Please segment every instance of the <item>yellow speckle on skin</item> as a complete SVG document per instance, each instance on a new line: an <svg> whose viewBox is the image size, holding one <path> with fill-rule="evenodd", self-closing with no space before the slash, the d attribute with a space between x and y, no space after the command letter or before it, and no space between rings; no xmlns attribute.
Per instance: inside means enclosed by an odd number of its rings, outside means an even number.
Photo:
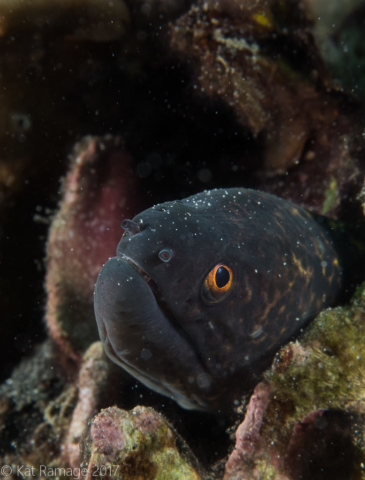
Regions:
<svg viewBox="0 0 365 480"><path fill-rule="evenodd" d="M302 274L305 276L307 276L311 274L312 273L310 269L307 268L307 269L304 268L300 260L296 257L294 253L293 252L292 256L294 264L296 265L301 274Z"/></svg>

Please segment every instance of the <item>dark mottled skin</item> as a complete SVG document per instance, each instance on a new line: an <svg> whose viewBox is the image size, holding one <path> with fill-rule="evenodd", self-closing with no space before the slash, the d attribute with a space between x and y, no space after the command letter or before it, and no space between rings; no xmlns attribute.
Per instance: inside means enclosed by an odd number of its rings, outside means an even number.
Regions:
<svg viewBox="0 0 365 480"><path fill-rule="evenodd" d="M256 191L236 188L204 192L186 199L157 205L137 215L132 221L140 227L128 229L117 247L117 256L109 260L100 272L95 290L95 311L101 338L110 357L151 388L175 399L183 408L226 410L234 407L241 395L248 392L272 359L275 352L325 307L334 303L341 289L341 270L335 250L325 230L303 209L274 196ZM214 266L221 262L229 266L233 273L233 285L221 301L207 303L200 294L204 279ZM163 249L171 249L173 258L164 263L157 254ZM148 283L136 265L153 280Z"/></svg>

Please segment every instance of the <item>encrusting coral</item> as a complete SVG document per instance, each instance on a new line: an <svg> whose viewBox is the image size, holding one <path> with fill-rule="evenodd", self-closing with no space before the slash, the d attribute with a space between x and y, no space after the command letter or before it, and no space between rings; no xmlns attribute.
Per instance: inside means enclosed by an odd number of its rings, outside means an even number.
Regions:
<svg viewBox="0 0 365 480"><path fill-rule="evenodd" d="M64 194L60 209L54 219L50 228L47 251L47 265L46 288L48 296L46 319L50 335L62 348L64 354L79 359L83 351L98 338L92 302L92 295L96 278L102 264L113 254L120 235L120 223L124 216L130 216L143 205L142 196L132 204L128 203L127 198L137 198L138 179L131 174L131 159L124 149L119 138L107 137L87 137L75 147L69 172L63 183Z"/></svg>
<svg viewBox="0 0 365 480"><path fill-rule="evenodd" d="M97 474L103 475L103 469L110 478L130 480L137 478L163 480L197 480L201 478L194 468L197 464L189 450L182 440L177 437L162 415L150 408L142 407L136 407L130 412L123 411L115 407L111 407L100 412L93 420L90 431L90 439L85 442L84 449L84 461L88 468L88 473L86 478L91 479ZM186 454L182 456L177 447L177 442L181 443Z"/></svg>
<svg viewBox="0 0 365 480"><path fill-rule="evenodd" d="M365 478L365 449L364 445L365 417L365 358L364 354L365 324L365 283L358 290L349 306L328 309L320 314L296 341L282 348L272 365L265 375L266 379L257 386L248 406L245 422L237 429L236 447L226 466L225 480L262 479L309 479L317 469L321 472L318 478L347 478L352 479Z"/></svg>
<svg viewBox="0 0 365 480"><path fill-rule="evenodd" d="M234 114L240 129L256 138L262 148L244 159L248 166L254 162L266 176L274 175L275 179L261 178L256 183L257 187L302 204L311 205L317 213L338 214L341 195L326 210L322 211L325 193L331 182L336 181L340 194L355 186L357 176L361 178L362 167L358 160L364 145L361 122L358 129L350 119L360 118L361 114L354 103L350 108L343 109L342 91L330 78L314 41L309 13L301 2L282 2L274 0L246 1L222 1L216 2L198 2L171 24L169 37L172 49L181 60L187 63L192 73L193 93L202 101L207 99L225 107ZM289 169L293 169L290 177L281 177Z"/></svg>

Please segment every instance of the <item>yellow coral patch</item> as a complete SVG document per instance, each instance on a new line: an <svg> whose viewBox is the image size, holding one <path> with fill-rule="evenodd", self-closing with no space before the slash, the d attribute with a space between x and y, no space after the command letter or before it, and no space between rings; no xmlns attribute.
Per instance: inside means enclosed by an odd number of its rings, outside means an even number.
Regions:
<svg viewBox="0 0 365 480"><path fill-rule="evenodd" d="M268 16L263 13L264 14L254 14L252 17L253 20L258 24L263 27L270 29L273 27L273 24L271 20Z"/></svg>

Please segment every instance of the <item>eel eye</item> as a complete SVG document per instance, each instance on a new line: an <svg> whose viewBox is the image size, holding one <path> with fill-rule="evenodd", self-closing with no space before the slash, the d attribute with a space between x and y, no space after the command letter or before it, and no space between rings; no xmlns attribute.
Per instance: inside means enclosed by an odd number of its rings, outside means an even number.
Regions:
<svg viewBox="0 0 365 480"><path fill-rule="evenodd" d="M232 285L233 274L231 269L226 265L222 264L218 264L212 269L206 277L202 286L201 292L204 300L210 303L216 302L221 300L229 290Z"/></svg>

